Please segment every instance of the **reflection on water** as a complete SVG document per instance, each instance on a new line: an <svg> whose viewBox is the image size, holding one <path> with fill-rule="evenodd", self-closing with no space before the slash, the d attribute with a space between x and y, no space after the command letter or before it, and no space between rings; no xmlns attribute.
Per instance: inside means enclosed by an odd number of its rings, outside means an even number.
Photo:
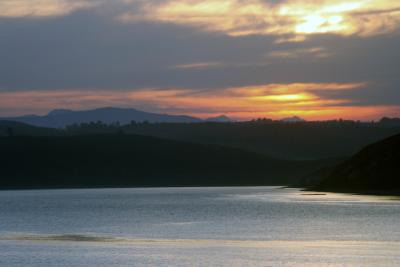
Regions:
<svg viewBox="0 0 400 267"><path fill-rule="evenodd" d="M296 189L283 189L276 187L248 187L244 188L164 188L142 189L103 189L8 191L0 191L0 266L213 266L398 266L400 262L400 201L392 197L368 196L311 192L302 192Z"/></svg>

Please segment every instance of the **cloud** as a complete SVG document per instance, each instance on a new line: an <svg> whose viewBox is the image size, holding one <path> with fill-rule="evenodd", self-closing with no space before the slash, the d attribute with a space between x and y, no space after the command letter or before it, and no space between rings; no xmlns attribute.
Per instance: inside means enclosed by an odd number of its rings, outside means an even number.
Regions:
<svg viewBox="0 0 400 267"><path fill-rule="evenodd" d="M84 9L95 6L96 1L84 0L0 0L0 17L12 18L25 17L44 17L61 16L69 14L77 10Z"/></svg>
<svg viewBox="0 0 400 267"><path fill-rule="evenodd" d="M292 0L274 1L252 0L159 0L116 0L112 1L96 0L1 0L0 5L0 17L11 18L28 17L33 18L63 16L79 10L102 5L105 10L114 10L115 15L121 22L132 23L145 21L160 23L167 23L198 28L205 31L218 32L232 36L263 35L270 35L285 36L277 41L302 41L309 35L331 33L341 35L373 36L397 31L400 24L400 2L389 0L355 0L351 1L337 0Z"/></svg>
<svg viewBox="0 0 400 267"><path fill-rule="evenodd" d="M173 66L173 68L180 69L197 69L212 68L217 67L224 66L224 64L220 62L195 62L197 63L180 64Z"/></svg>
<svg viewBox="0 0 400 267"><path fill-rule="evenodd" d="M325 58L331 56L331 55L325 48L321 47L314 47L310 48L298 48L294 49L278 50L271 51L268 56L274 58L289 58L293 59L303 57L321 58Z"/></svg>
<svg viewBox="0 0 400 267"><path fill-rule="evenodd" d="M280 40L299 41L304 40L307 35L331 33L341 35L373 36L396 31L400 24L400 2L389 0L355 0L351 1L335 0L290 0L273 3L260 0L249 0L245 1L237 0L170 0L159 2L143 2L139 7L135 6L135 11L127 11L118 18L124 22L134 22L145 21L167 23L196 27L206 31L220 32L232 36L259 35L284 35L293 36Z"/></svg>
<svg viewBox="0 0 400 267"><path fill-rule="evenodd" d="M184 64L179 64L172 66L173 69L186 70L195 70L214 69L218 68L221 69L237 68L256 67L264 67L269 65L271 63L269 63L265 60L258 60L260 61L242 62L196 62Z"/></svg>

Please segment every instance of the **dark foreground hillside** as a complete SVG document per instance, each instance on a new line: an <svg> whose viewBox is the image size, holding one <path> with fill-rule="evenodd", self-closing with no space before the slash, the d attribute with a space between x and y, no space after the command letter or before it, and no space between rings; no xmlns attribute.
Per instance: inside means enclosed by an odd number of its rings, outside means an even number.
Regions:
<svg viewBox="0 0 400 267"><path fill-rule="evenodd" d="M366 147L350 159L332 168L326 168L319 171L307 179L306 186L311 189L331 191L371 193L384 194L400 194L400 134L373 144Z"/></svg>
<svg viewBox="0 0 400 267"><path fill-rule="evenodd" d="M0 138L0 188L59 187L92 187L115 186L201 186L224 185L262 185L285 184L291 183L300 177L319 167L318 163L275 160L260 154L216 145L204 145L173 141L135 135L99 135L52 137L6 137Z"/></svg>

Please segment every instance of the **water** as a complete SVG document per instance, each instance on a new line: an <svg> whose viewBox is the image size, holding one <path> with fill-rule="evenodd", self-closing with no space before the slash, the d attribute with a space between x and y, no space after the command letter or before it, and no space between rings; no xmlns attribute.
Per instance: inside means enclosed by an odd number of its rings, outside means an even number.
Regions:
<svg viewBox="0 0 400 267"><path fill-rule="evenodd" d="M86 189L62 190L0 191L0 266L169 266L400 266L400 201L394 198L337 194L316 195L303 192L296 189L281 189L277 187L246 187L242 188L164 188L142 189Z"/></svg>

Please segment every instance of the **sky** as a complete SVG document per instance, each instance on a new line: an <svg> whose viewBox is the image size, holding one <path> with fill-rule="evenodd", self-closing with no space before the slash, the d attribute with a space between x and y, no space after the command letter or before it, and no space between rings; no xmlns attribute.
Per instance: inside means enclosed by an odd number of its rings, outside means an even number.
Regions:
<svg viewBox="0 0 400 267"><path fill-rule="evenodd" d="M400 117L400 1L393 0L181 0L0 0L0 117L28 114L46 114L50 109L63 108L80 110L109 106L134 108L152 112L193 115L202 118L224 114L236 119L249 119L263 117L274 119L296 115L311 120L338 119L376 120L383 116Z"/></svg>

